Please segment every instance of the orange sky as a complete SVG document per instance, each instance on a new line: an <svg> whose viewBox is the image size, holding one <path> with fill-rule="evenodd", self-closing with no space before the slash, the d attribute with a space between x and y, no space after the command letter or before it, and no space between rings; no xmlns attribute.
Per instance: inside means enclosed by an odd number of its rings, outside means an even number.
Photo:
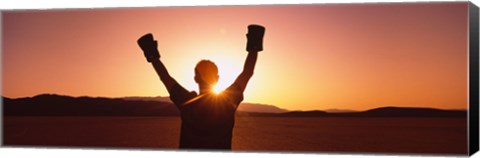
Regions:
<svg viewBox="0 0 480 158"><path fill-rule="evenodd" d="M197 90L193 77L195 63L202 59L210 59L217 63L220 73L220 87L229 86L240 72L247 54L245 50L246 25L253 23L264 25L267 29L264 41L264 51L260 53L255 72L245 92L245 102L272 104L289 110L333 109L331 108L362 110L383 106L401 106L432 107L446 109L467 109L467 2L448 3L304 5L242 6L207 7L178 7L115 9L52 10L46 11L3 11L2 24L2 63L3 95L12 98L32 96L42 93L54 93L75 96L103 96L110 97L133 96L168 96L167 92L137 45L136 40L145 33L152 32L159 43L162 60L173 77L187 89Z"/></svg>

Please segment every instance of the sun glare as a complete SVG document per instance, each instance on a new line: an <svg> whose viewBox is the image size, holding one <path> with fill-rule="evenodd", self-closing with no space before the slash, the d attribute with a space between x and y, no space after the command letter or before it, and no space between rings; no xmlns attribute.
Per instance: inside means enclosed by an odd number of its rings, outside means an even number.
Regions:
<svg viewBox="0 0 480 158"><path fill-rule="evenodd" d="M214 86L213 90L216 94L220 93L233 83L238 75L240 74L241 68L241 64L235 63L236 61L234 59L226 57L219 57L215 58L212 58L212 60L217 66L219 70L219 79L218 83Z"/></svg>
<svg viewBox="0 0 480 158"><path fill-rule="evenodd" d="M215 88L212 88L212 92L215 94L219 94L225 89L222 87L218 86L218 84L213 87Z"/></svg>

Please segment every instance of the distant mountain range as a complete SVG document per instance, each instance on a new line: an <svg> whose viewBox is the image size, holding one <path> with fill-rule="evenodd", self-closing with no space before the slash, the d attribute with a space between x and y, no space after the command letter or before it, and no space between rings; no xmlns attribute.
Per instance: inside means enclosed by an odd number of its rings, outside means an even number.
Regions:
<svg viewBox="0 0 480 158"><path fill-rule="evenodd" d="M168 97L133 97L115 98L93 97L74 97L52 94L42 94L32 97L12 99L3 97L3 105L4 115L9 116L179 116L179 112L175 105L170 101ZM334 109L326 111L290 111L271 105L248 103L241 103L236 116L278 117L466 117L468 113L464 110L444 110L429 108L384 107L363 111L340 110Z"/></svg>

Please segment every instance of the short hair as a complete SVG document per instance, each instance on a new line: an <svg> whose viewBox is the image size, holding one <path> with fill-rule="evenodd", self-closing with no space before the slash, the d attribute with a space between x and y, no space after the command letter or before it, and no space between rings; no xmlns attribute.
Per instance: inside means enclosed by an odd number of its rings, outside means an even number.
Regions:
<svg viewBox="0 0 480 158"><path fill-rule="evenodd" d="M213 62L209 60L202 60L198 62L195 68L195 75L201 78L198 79L200 79L206 83L210 84L214 84L217 82L218 78L218 69L214 62Z"/></svg>

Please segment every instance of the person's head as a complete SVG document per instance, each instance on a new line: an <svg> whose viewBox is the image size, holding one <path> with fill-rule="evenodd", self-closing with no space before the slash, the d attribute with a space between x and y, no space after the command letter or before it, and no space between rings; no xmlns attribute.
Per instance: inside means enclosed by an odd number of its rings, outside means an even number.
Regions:
<svg viewBox="0 0 480 158"><path fill-rule="evenodd" d="M212 61L208 60L200 60L202 61L198 62L195 68L195 80L199 85L204 86L211 87L215 85L219 79L218 70L217 66Z"/></svg>

